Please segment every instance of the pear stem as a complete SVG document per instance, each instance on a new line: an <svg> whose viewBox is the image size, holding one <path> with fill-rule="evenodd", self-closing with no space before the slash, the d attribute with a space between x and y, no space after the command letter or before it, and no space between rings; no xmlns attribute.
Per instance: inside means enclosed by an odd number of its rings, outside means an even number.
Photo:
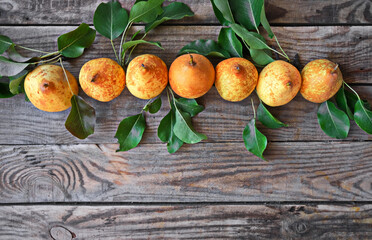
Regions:
<svg viewBox="0 0 372 240"><path fill-rule="evenodd" d="M331 72L331 73L335 73L337 70L339 66L337 63L335 67Z"/></svg>
<svg viewBox="0 0 372 240"><path fill-rule="evenodd" d="M194 66L195 64L194 59L193 61L193 57L190 53L190 63L189 61L190 65Z"/></svg>

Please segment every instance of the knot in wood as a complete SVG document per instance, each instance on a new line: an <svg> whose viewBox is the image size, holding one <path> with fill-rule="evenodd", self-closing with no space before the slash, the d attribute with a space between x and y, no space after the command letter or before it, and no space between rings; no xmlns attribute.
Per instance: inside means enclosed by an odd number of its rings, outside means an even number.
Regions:
<svg viewBox="0 0 372 240"><path fill-rule="evenodd" d="M65 227L60 225L56 225L58 226L53 226L49 231L49 233L50 237L54 240L70 240L76 238L76 234Z"/></svg>
<svg viewBox="0 0 372 240"><path fill-rule="evenodd" d="M307 232L308 231L308 227L306 223L304 222L295 222L293 225L293 231L294 229L297 233L302 234Z"/></svg>
<svg viewBox="0 0 372 240"><path fill-rule="evenodd" d="M317 235L316 230L314 233L314 229L311 229L311 224L308 222L301 219L295 218L289 218L284 221L283 224L282 232L286 238L300 238L305 236L309 236L314 234Z"/></svg>

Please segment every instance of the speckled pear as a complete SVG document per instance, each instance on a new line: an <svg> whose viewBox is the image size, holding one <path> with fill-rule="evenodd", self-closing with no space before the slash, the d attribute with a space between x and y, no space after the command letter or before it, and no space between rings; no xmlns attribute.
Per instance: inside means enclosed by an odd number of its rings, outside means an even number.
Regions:
<svg viewBox="0 0 372 240"><path fill-rule="evenodd" d="M164 90L168 83L168 70L166 64L158 57L154 55L147 54L136 57L132 60L128 66L127 70L127 74L126 78L128 90L136 97L142 99L150 99L155 97L159 95Z"/></svg>
<svg viewBox="0 0 372 240"><path fill-rule="evenodd" d="M288 103L296 96L299 91L301 87L301 76L298 70L294 66L287 62L281 60L277 60L267 65L262 71L259 76L258 83L256 89L258 95L261 100L266 104L273 107L280 106L284 105Z"/></svg>
<svg viewBox="0 0 372 240"><path fill-rule="evenodd" d="M112 100L120 95L123 90L125 86L125 73L122 67L118 63L111 59L105 58L101 58L97 59L91 60L84 64L80 71L79 80L81 87L86 94L91 97L99 101L103 102L107 102Z"/></svg>
<svg viewBox="0 0 372 240"><path fill-rule="evenodd" d="M321 103L326 101L335 95L342 85L343 81L343 77L338 65L326 59L319 59L310 62L306 65L302 71L302 78L303 82L300 91L303 97L307 100L316 103Z"/></svg>
<svg viewBox="0 0 372 240"><path fill-rule="evenodd" d="M248 97L252 93L255 88L257 84L258 78L258 73L256 67L249 61L243 58L231 58L223 61L219 63L216 67L216 78L215 85L217 90L222 98L228 101L234 102L241 101Z"/></svg>
<svg viewBox="0 0 372 240"><path fill-rule="evenodd" d="M77 82L75 78L69 71L65 70L68 80L68 82L66 78L62 67L55 65L40 65L27 75L25 79L24 86L26 94L33 105L39 109L44 111L51 112L56 112L63 111L71 107L71 100L72 94L78 94L78 86Z"/></svg>

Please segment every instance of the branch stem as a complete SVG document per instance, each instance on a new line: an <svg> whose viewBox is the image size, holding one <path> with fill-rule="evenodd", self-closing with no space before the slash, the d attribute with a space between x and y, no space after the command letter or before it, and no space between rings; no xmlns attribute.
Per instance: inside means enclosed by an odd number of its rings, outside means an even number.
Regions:
<svg viewBox="0 0 372 240"><path fill-rule="evenodd" d="M39 50L26 47L19 45L14 45L16 46L23 49L31 51L36 52L47 54L51 53L49 52L47 52Z"/></svg>
<svg viewBox="0 0 372 240"><path fill-rule="evenodd" d="M60 64L64 73L65 78L68 84L70 90L73 96L74 95L75 95L73 91L72 90L68 77L65 69L63 65L62 59L60 58L59 57Z"/></svg>
<svg viewBox="0 0 372 240"><path fill-rule="evenodd" d="M254 105L254 101L252 97L251 99L251 103L254 115L254 119L256 119L256 111Z"/></svg>
<svg viewBox="0 0 372 240"><path fill-rule="evenodd" d="M149 99L143 108L141 112L141 114L150 103L153 99L152 97L151 99Z"/></svg>
<svg viewBox="0 0 372 240"><path fill-rule="evenodd" d="M119 59L114 45L112 40L110 40L111 44L112 47L117 61L120 65L120 60Z"/></svg>
<svg viewBox="0 0 372 240"><path fill-rule="evenodd" d="M361 102L361 100L357 92L353 89L344 81L343 82L344 86L345 85L357 96L358 100L360 100Z"/></svg>
<svg viewBox="0 0 372 240"><path fill-rule="evenodd" d="M131 55L132 55L132 53L137 46L138 44L134 46L133 46L128 56L126 62L125 60L125 65L127 65L129 63ZM139 40L143 40L147 35L147 33L143 34L145 35Z"/></svg>
<svg viewBox="0 0 372 240"><path fill-rule="evenodd" d="M288 61L290 61L290 59L283 49L282 48L275 34L274 36L275 40L278 46L285 56Z"/></svg>
<svg viewBox="0 0 372 240"><path fill-rule="evenodd" d="M50 59L36 62L30 63L31 64L36 64L34 65L44 63L48 63L52 62L52 61L57 59L61 57L61 54L58 55Z"/></svg>
<svg viewBox="0 0 372 240"><path fill-rule="evenodd" d="M130 28L132 24L132 22L129 22L126 27L122 35L121 42L120 40L119 53L120 65L122 65L123 61L122 45L126 42L125 41L129 27ZM124 56L125 58L125 53Z"/></svg>

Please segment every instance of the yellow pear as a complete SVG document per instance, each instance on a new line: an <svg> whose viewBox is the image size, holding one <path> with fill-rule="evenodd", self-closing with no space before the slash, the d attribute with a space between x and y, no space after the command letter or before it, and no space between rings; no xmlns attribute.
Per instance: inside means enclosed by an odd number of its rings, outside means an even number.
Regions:
<svg viewBox="0 0 372 240"><path fill-rule="evenodd" d="M40 65L27 75L25 79L24 86L26 94L33 105L39 109L44 111L51 112L56 112L63 111L71 107L71 100L72 94L78 94L78 86L77 82L75 78L69 71L65 70L69 81L66 80L64 72L61 66L53 65Z"/></svg>
<svg viewBox="0 0 372 240"><path fill-rule="evenodd" d="M91 97L99 101L103 102L107 102L112 100L120 95L123 90L125 86L125 73L122 67L118 63L111 59L105 58L100 58L91 60L84 64L80 71L79 80L81 87L86 94Z"/></svg>
<svg viewBox="0 0 372 240"><path fill-rule="evenodd" d="M326 59L320 59L309 62L302 71L302 86L300 91L303 97L307 100L316 103L321 103L326 101L335 95L342 85L343 81L343 77L338 65Z"/></svg>
<svg viewBox="0 0 372 240"><path fill-rule="evenodd" d="M255 88L257 84L258 78L258 73L256 67L249 61L243 58L231 58L223 61L219 63L216 67L216 78L215 85L221 97L226 100L234 102L241 101L249 96Z"/></svg>
<svg viewBox="0 0 372 240"><path fill-rule="evenodd" d="M272 107L284 105L288 103L296 96L300 89L301 85L301 76L298 70L294 66L287 62L280 60L273 62L269 64L264 68L260 74L256 90L259 97L264 103Z"/></svg>
<svg viewBox="0 0 372 240"><path fill-rule="evenodd" d="M144 54L133 59L128 66L127 71L126 81L128 89L135 97L142 99L150 99L155 97L159 95L164 90L168 83L168 70L166 65L158 56L148 54Z"/></svg>

